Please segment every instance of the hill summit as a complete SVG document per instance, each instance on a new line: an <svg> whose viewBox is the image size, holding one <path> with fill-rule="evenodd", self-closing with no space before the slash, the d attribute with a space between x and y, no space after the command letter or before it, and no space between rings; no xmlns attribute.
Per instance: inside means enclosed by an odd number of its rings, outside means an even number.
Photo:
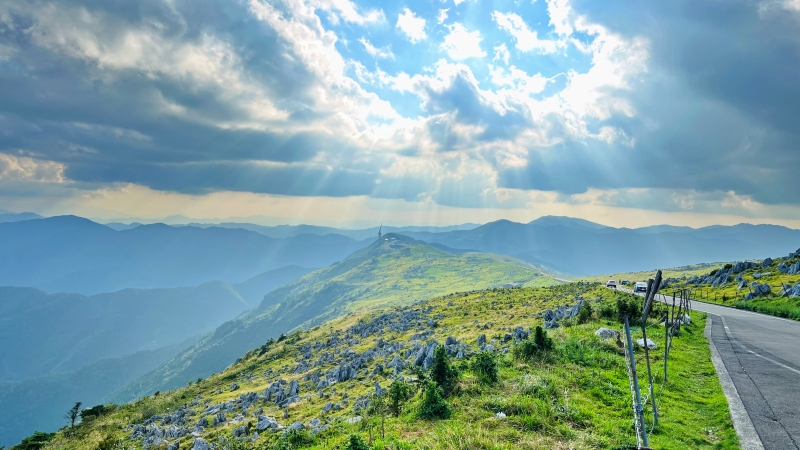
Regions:
<svg viewBox="0 0 800 450"><path fill-rule="evenodd" d="M236 356L261 345L267 340L298 329L307 329L334 318L372 307L402 306L439 295L455 292L498 287L511 282L532 285L552 285L555 281L532 266L512 258L482 253L452 253L401 234L388 233L366 247L353 253L343 260L305 275L265 295L259 306L236 319L222 324L211 334L152 373L133 383L112 398L117 401L127 401L156 391L182 386L188 381L220 371L235 360Z"/></svg>

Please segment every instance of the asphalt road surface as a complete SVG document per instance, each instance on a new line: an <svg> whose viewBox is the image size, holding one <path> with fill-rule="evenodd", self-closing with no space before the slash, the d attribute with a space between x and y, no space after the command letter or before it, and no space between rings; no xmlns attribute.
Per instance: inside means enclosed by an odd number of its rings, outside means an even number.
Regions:
<svg viewBox="0 0 800 450"><path fill-rule="evenodd" d="M739 432L743 448L758 448L782 450L800 449L800 322L793 321L697 301L692 301L693 310L709 313L712 324L710 330L711 338L728 373L747 415L763 446L759 446L758 439L749 440ZM732 415L736 415L734 403L730 401Z"/></svg>

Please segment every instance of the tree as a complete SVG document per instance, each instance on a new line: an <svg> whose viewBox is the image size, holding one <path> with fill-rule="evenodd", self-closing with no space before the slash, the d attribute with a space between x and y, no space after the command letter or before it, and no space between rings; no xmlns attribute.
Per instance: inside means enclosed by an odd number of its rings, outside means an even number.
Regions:
<svg viewBox="0 0 800 450"><path fill-rule="evenodd" d="M438 419L445 419L449 418L452 412L450 405L445 401L442 395L442 389L432 380L426 380L423 392L423 396L420 411L420 417L424 419L429 419L433 420Z"/></svg>
<svg viewBox="0 0 800 450"><path fill-rule="evenodd" d="M405 403L412 395L411 389L408 384L401 380L395 379L388 388L388 409L390 413L396 417L400 414Z"/></svg>
<svg viewBox="0 0 800 450"><path fill-rule="evenodd" d="M36 431L32 435L25 438L18 444L12 447L11 450L37 450L43 447L51 440L55 437L56 433L48 433Z"/></svg>
<svg viewBox="0 0 800 450"><path fill-rule="evenodd" d="M437 346L434 352L433 361L430 368L430 378L441 388L443 396L447 397L453 393L456 387L459 375L458 370L451 365L444 346Z"/></svg>
<svg viewBox="0 0 800 450"><path fill-rule="evenodd" d="M592 319L594 312L592 307L589 302L584 302L580 309L578 313L577 320L578 324L584 324L588 322Z"/></svg>
<svg viewBox="0 0 800 450"><path fill-rule="evenodd" d="M65 414L64 418L70 421L71 427L74 428L75 422L79 416L82 403L77 401L72 408Z"/></svg>

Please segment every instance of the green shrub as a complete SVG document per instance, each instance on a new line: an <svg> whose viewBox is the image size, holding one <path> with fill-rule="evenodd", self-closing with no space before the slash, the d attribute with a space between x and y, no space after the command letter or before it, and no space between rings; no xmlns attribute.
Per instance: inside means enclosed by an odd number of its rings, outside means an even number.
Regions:
<svg viewBox="0 0 800 450"><path fill-rule="evenodd" d="M433 361L430 368L430 378L442 389L442 394L446 397L450 395L454 392L457 385L459 374L457 369L451 365L444 346L438 346L434 352Z"/></svg>
<svg viewBox="0 0 800 450"><path fill-rule="evenodd" d="M406 382L395 379L388 388L387 397L388 395L388 409L390 413L396 417L400 414L404 405L412 397L412 391L410 386Z"/></svg>
<svg viewBox="0 0 800 450"><path fill-rule="evenodd" d="M56 433L50 433L35 431L32 435L25 438L18 444L12 447L11 446L11 450L37 450L43 447L51 440L56 436Z"/></svg>
<svg viewBox="0 0 800 450"><path fill-rule="evenodd" d="M713 270L708 274L712 276L717 274L719 270L720 269L715 269Z"/></svg>
<svg viewBox="0 0 800 450"><path fill-rule="evenodd" d="M512 355L516 358L521 360L528 361L535 359L541 359L549 353L553 349L554 345L552 339L548 337L546 332L541 326L537 326L534 332L533 339L525 339L515 344L512 350Z"/></svg>
<svg viewBox="0 0 800 450"><path fill-rule="evenodd" d="M498 370L496 357L493 353L484 351L477 354L470 364L471 369L480 380L482 383L491 385L496 383L498 380Z"/></svg>
<svg viewBox="0 0 800 450"><path fill-rule="evenodd" d="M728 269L730 269L734 266L730 263L726 263L728 264L725 264L723 268L727 270Z"/></svg>
<svg viewBox="0 0 800 450"><path fill-rule="evenodd" d="M350 435L348 443L344 450L370 450L366 443L357 435Z"/></svg>
<svg viewBox="0 0 800 450"><path fill-rule="evenodd" d="M600 308L598 313L600 317L604 319L613 320L617 316L616 309L613 304L608 303L604 303Z"/></svg>
<svg viewBox="0 0 800 450"><path fill-rule="evenodd" d="M592 319L594 312L592 307L589 302L584 302L580 309L578 313L577 320L578 324L583 324L587 323Z"/></svg>
<svg viewBox="0 0 800 450"><path fill-rule="evenodd" d="M449 418L452 412L450 405L445 400L442 394L442 389L432 380L426 380L424 384L422 401L419 414L422 419L432 420Z"/></svg>
<svg viewBox="0 0 800 450"><path fill-rule="evenodd" d="M80 411L80 417L85 420L87 416L92 416L99 417L105 414L113 409L113 408L105 406L101 404L102 405L97 405L90 408L87 408Z"/></svg>
<svg viewBox="0 0 800 450"><path fill-rule="evenodd" d="M624 323L624 318L627 316L631 325L639 324L640 322L642 311L642 305L637 298L623 298L621 297L616 299L617 319L620 323Z"/></svg>

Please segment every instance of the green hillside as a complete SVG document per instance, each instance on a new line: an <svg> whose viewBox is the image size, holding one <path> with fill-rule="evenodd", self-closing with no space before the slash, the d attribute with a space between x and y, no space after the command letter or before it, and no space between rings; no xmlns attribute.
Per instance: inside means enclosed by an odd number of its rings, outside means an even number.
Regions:
<svg viewBox="0 0 800 450"><path fill-rule="evenodd" d="M600 284L574 283L545 288L496 289L452 294L402 307L364 310L276 339L263 340L223 372L176 389L93 414L74 428L62 430L44 449L169 448L200 449L209 444L224 449L496 449L626 448L635 442L631 416L631 398L623 352L613 340L603 341L592 333L600 326L618 329L616 301L639 301L634 296L601 288ZM739 446L703 335L704 317L693 313L694 324L684 326L670 353L670 382L657 385L661 424L650 437L652 448L733 449ZM542 324L546 309L561 310L576 306L587 313L591 304L595 313L582 315L587 322L579 326L577 317L559 319L560 326L538 341L532 328ZM438 386L449 386L450 395L443 401L434 384L420 391L414 381L421 376L444 380ZM430 361L450 362L452 368L432 362L429 371L413 368L429 349L434 356ZM663 331L656 325L647 332L654 341L663 342ZM663 356L661 348L650 353L655 362ZM643 364L641 351L637 351L638 364Z"/></svg>
<svg viewBox="0 0 800 450"><path fill-rule="evenodd" d="M784 257L768 258L761 261L745 261L720 264L713 270L689 277L668 280L669 287L663 292L667 293L683 289L691 289L692 298L797 320L800 320L800 249Z"/></svg>
<svg viewBox="0 0 800 450"><path fill-rule="evenodd" d="M266 295L258 307L239 318L225 323L210 335L160 368L133 383L112 397L115 401L128 401L158 390L173 389L199 377L204 377L221 370L235 361L236 357L266 341L298 328L309 328L335 317L377 306L384 307L409 304L413 302L453 292L496 287L512 282L546 285L556 283L550 277L529 265L511 258L479 253L452 252L432 246L405 236L392 233L331 266L309 273Z"/></svg>
<svg viewBox="0 0 800 450"><path fill-rule="evenodd" d="M678 278L695 276L707 273L714 269L720 269L725 263L719 263L701 263L663 269L661 269L664 278ZM618 284L621 280L627 280L632 283L638 281L645 281L652 277L656 269L648 271L630 272L626 272L580 277L574 280L606 283L605 282L610 279L616 280Z"/></svg>

